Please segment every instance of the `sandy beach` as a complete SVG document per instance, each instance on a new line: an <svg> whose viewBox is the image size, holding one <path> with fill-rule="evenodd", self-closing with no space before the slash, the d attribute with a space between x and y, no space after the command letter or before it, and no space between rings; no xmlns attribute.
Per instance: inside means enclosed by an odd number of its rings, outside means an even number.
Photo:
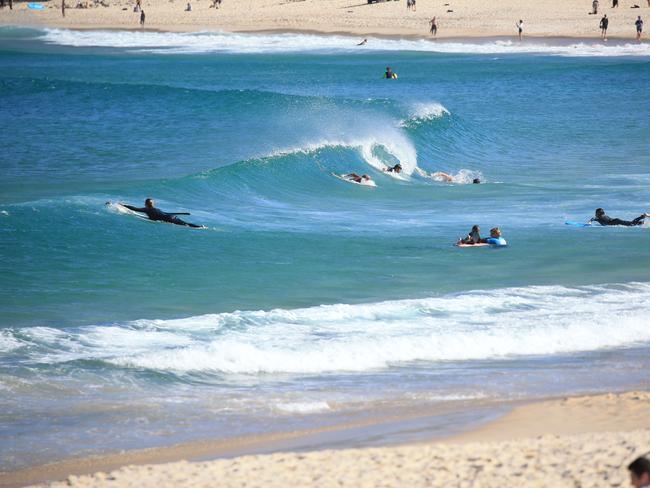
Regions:
<svg viewBox="0 0 650 488"><path fill-rule="evenodd" d="M308 31L324 33L346 33L358 36L414 36L429 37L429 21L435 16L437 20L438 38L471 37L516 36L515 23L520 19L524 20L524 37L559 37L600 38L599 22L604 12L610 19L608 33L609 38L635 39L634 22L638 15L645 16L650 10L645 1L621 0L618 8L611 8L611 2L601 2L597 15L592 14L592 2L585 0L554 0L530 1L504 0L494 4L473 0L419 0L415 11L407 10L405 1L391 1L371 4L356 0L333 0L325 2L314 0L224 0L219 9L211 8L212 0L191 0L192 12L184 11L188 2L180 0L158 1L143 0L142 4L146 14L145 29L172 31L222 30L227 31ZM42 11L29 10L26 3L15 3L13 11L6 8L0 11L0 24L81 29L128 29L139 28L139 13L133 13L134 0L108 0L104 6L90 2L91 8L75 9L76 0L67 0L65 18L61 17L61 0L44 1L46 9Z"/></svg>
<svg viewBox="0 0 650 488"><path fill-rule="evenodd" d="M128 486L223 486L227 487L278 486L472 486L499 487L505 486L604 487L626 486L628 482L627 464L647 451L650 444L650 392L629 393L563 398L521 405L497 420L465 434L427 443L388 447L254 455L200 462L181 461L158 465L170 452L159 451L159 460L81 476L70 474L64 480L37 486L77 486L81 487ZM53 481L63 467L76 474L102 464L102 457L91 461L73 461L63 465L37 468L0 476L1 486L22 486L39 477ZM173 454L184 460L190 452L180 449ZM107 457L103 459L105 467L116 461ZM136 451L130 462L144 458ZM150 459L155 459L156 451L149 451Z"/></svg>

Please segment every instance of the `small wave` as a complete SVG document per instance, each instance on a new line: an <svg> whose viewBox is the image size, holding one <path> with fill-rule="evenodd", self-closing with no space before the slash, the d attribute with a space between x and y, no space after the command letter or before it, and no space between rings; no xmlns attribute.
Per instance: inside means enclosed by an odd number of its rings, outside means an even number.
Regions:
<svg viewBox="0 0 650 488"><path fill-rule="evenodd" d="M534 355L548 356L628 346L650 341L650 333L645 315L650 293L649 283L581 287L541 286L470 292L416 300L403 300L354 305L327 305L293 310L245 311L198 316L174 320L145 320L109 326L89 326L68 330L45 328L21 329L19 337L11 337L26 346L24 363L62 363L83 359L102 360L117 367L142 368L163 372L250 375L279 373L312 374L340 371L359 372L389 368L403 363L500 359Z"/></svg>
<svg viewBox="0 0 650 488"><path fill-rule="evenodd" d="M80 31L61 29L44 29L41 38L45 43L81 47L103 47L135 49L146 52L174 54L222 52L235 53L273 53L296 52L354 53L363 54L369 51L415 51L468 54L541 54L563 56L650 56L650 43L609 43L593 42L551 43L540 41L514 42L510 40L470 41L460 42L402 39L389 39L369 38L367 44L361 49L355 45L358 39L346 36L287 33L283 34L246 34L209 31L192 33L86 30Z"/></svg>
<svg viewBox="0 0 650 488"><path fill-rule="evenodd" d="M408 118L401 121L399 125L402 127L415 127L425 122L440 118L446 115L450 115L449 110L441 104L437 102L429 102L427 103L420 103L416 104L412 107L411 114Z"/></svg>

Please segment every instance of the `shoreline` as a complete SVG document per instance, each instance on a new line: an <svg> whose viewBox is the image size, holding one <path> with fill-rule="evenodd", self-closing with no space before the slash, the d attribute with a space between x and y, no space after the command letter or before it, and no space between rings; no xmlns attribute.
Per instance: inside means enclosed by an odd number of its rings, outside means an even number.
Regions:
<svg viewBox="0 0 650 488"><path fill-rule="evenodd" d="M57 29L82 32L98 31L109 32L115 32L171 34L197 34L201 33L228 34L273 35L308 35L324 37L332 36L345 37L355 41L362 37L373 39L397 41L401 40L420 41L430 41L434 46L437 40L462 44L485 44L498 41L505 42L510 41L518 43L516 36L501 34L490 35L466 33L459 35L440 35L435 38L427 35L373 32L333 31L310 29L263 28L254 27L230 30L218 28L214 26L190 27L186 29L172 29L168 26L138 28L134 26L125 26L117 24L95 25L86 25L80 24L62 25L24 24L4 23L0 18L0 27L32 29ZM638 41L627 36L609 36L605 42L599 36L578 36L547 34L540 35L528 35L521 41L521 45L539 45L547 41L549 46L564 46L580 42L588 42L599 43L605 46L635 44L650 44L650 39L642 39ZM357 46L351 45L352 49Z"/></svg>
<svg viewBox="0 0 650 488"><path fill-rule="evenodd" d="M507 410L479 425L465 426L466 431L448 436L435 436L425 441L400 443L388 443L379 447L354 447L354 443L332 448L324 439L357 429L376 429L387 423L396 422L404 427L416 416L400 416L376 419L352 424L344 424L298 431L281 432L219 440L199 441L157 448L128 450L80 458L74 458L15 471L0 473L0 486L6 487L40 483L48 483L59 480L84 480L85 484L106 479L103 473L116 470L152 473L158 470L165 470L179 462L184 465L201 464L230 466L246 459L272 461L287 454L301 458L329 453L337 458L350 451L367 454L378 450L389 456L403 449L456 449L456 445L473 452L490 443L510 445L525 439L535 439L544 443L565 443L577 436L592 436L596 434L626 438L623 433L636 431L645 442L650 442L650 391L631 391L623 393L612 393L510 402L506 405Z"/></svg>

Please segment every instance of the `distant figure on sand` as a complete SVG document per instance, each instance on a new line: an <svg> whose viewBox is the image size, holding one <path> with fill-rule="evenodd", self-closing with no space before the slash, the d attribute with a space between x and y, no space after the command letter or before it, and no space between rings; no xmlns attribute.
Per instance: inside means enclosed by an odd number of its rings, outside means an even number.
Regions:
<svg viewBox="0 0 650 488"><path fill-rule="evenodd" d="M628 469L630 472L630 483L635 488L647 488L650 484L650 460L644 457L639 457L629 464Z"/></svg>
<svg viewBox="0 0 650 488"><path fill-rule="evenodd" d="M619 0L613 0L612 4L612 8L618 8L619 4Z"/></svg>
<svg viewBox="0 0 650 488"><path fill-rule="evenodd" d="M363 39L360 43L357 44L357 46L361 46L367 44L367 39Z"/></svg>
<svg viewBox="0 0 650 488"><path fill-rule="evenodd" d="M154 206L155 203L153 199L147 198L145 201L145 207L140 208L126 204L120 204L124 207L135 212L146 214L149 219L155 221L161 221L177 225L186 226L194 228L204 228L203 226L186 222L177 217L177 215L190 215L187 212L173 213L164 212Z"/></svg>
<svg viewBox="0 0 650 488"><path fill-rule="evenodd" d="M607 37L606 37L609 19L608 19L606 13L600 21L601 37L603 40L607 40Z"/></svg>
<svg viewBox="0 0 650 488"><path fill-rule="evenodd" d="M61 11L62 9L62 16L65 17L65 0L62 0Z"/></svg>
<svg viewBox="0 0 650 488"><path fill-rule="evenodd" d="M434 36L438 35L437 34L437 28L436 17L434 16L429 23L430 23L431 27L430 28L430 33Z"/></svg>
<svg viewBox="0 0 650 488"><path fill-rule="evenodd" d="M144 10L141 10L140 21L140 25L143 26L144 26L145 22L145 14Z"/></svg>
<svg viewBox="0 0 650 488"><path fill-rule="evenodd" d="M631 221L627 221L620 219L616 218L612 218L606 215L604 209L598 208L595 212L595 217L591 218L589 222L593 222L595 221L604 226L613 226L617 225L626 226L638 226L643 225L646 217L650 216L650 214L645 213L636 218Z"/></svg>
<svg viewBox="0 0 650 488"><path fill-rule="evenodd" d="M518 30L518 37L520 41L522 40L523 30L523 20L520 19L516 24L515 24Z"/></svg>
<svg viewBox="0 0 650 488"><path fill-rule="evenodd" d="M643 28L643 21L641 18L641 16L638 16L637 20L635 21L636 31L636 39L639 40L640 40Z"/></svg>
<svg viewBox="0 0 650 488"><path fill-rule="evenodd" d="M384 77L387 79L396 79L398 78L397 74L392 71L390 67L386 67L386 71Z"/></svg>
<svg viewBox="0 0 650 488"><path fill-rule="evenodd" d="M592 5L592 14L596 15L598 12L599 0L593 0Z"/></svg>
<svg viewBox="0 0 650 488"><path fill-rule="evenodd" d="M186 7L185 10L185 11L190 12L192 11L192 8L191 3L188 2Z"/></svg>

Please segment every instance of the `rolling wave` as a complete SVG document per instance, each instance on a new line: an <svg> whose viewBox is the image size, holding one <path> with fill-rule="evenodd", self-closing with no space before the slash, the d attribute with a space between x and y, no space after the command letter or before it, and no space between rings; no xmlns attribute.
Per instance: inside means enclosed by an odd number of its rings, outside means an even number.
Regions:
<svg viewBox="0 0 650 488"><path fill-rule="evenodd" d="M225 53L287 53L294 52L353 53L365 54L371 51L408 51L465 54L536 54L583 57L590 56L650 56L650 45L646 43L607 43L585 41L577 42L560 42L538 41L521 43L509 40L455 41L369 38L363 49L356 46L358 39L346 36L287 33L283 34L247 34L210 31L190 33L121 31L46 29L41 32L40 39L47 43L67 46L135 49L144 52L176 54Z"/></svg>
<svg viewBox="0 0 650 488"><path fill-rule="evenodd" d="M630 283L581 287L535 286L470 292L431 298L352 305L340 304L290 310L240 311L168 320L146 320L102 326L92 325L65 330L42 327L6 331L0 347L21 355L25 364L62 364L86 360L97 360L119 368L135 368L178 373L247 374L251 375L276 373L309 374L343 371L358 372L390 368L403 363L503 359L525 356L566 354L629 346L650 341L650 333L645 318L646 305L650 297L650 283Z"/></svg>

